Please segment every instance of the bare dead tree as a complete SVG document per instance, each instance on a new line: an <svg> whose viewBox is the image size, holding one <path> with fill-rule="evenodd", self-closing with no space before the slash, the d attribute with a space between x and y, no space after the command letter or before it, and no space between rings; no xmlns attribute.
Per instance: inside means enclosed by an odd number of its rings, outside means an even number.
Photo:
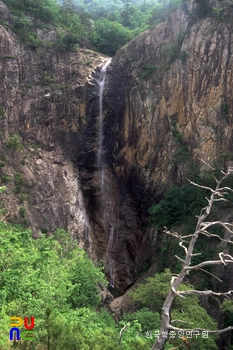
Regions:
<svg viewBox="0 0 233 350"><path fill-rule="evenodd" d="M178 291L178 289L185 277L190 271L197 270L204 270L203 267L210 265L226 265L229 263L233 263L233 256L220 251L218 260L206 261L200 263L196 265L192 265L192 257L202 254L200 253L193 254L193 251L197 240L200 234L210 237L216 237L221 241L229 243L233 243L233 225L227 222L215 221L205 221L211 210L214 202L227 200L223 197L233 189L222 185L222 183L231 172L230 168L227 173L221 172L223 177L219 180L214 176L216 183L215 189L205 186L199 185L190 181L189 182L195 186L209 190L211 194L209 198L206 198L208 202L207 206L202 209L197 221L194 233L188 235L182 236L176 232L171 232L165 228L164 232L175 237L179 240L179 246L182 247L185 253L185 260L178 256L175 257L183 264L179 274L173 277L171 283L171 287L163 304L161 317L162 321L160 332L157 339L152 348L152 350L162 350L168 338L163 336L165 334L169 334L170 331L181 331L186 332L203 331L218 334L233 330L233 326L228 327L220 330L213 330L197 328L193 329L187 329L175 327L170 324L172 323L171 316L171 308L175 297L185 298L185 295L195 295L199 296L203 295L224 296L233 296L233 290L231 290L226 293L216 293L211 290L204 291L194 290ZM209 232L209 228L215 225L219 225L232 235L229 240L222 239L218 234L213 234Z"/></svg>

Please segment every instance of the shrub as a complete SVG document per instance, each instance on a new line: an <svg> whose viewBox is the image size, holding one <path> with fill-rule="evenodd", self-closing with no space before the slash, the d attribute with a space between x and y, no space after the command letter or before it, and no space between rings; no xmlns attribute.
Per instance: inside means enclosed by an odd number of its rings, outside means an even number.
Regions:
<svg viewBox="0 0 233 350"><path fill-rule="evenodd" d="M4 174L1 179L3 183L4 182L6 183L9 182L11 180L10 176Z"/></svg>
<svg viewBox="0 0 233 350"><path fill-rule="evenodd" d="M24 180L22 174L23 173L17 172L14 175L14 177L15 193L20 193L22 189L22 188L24 185Z"/></svg>
<svg viewBox="0 0 233 350"><path fill-rule="evenodd" d="M158 67L159 66L154 66L150 64L147 64L147 65L143 67L141 72L140 73L140 78L143 79L148 80L146 79L152 78L153 74L157 71Z"/></svg>
<svg viewBox="0 0 233 350"><path fill-rule="evenodd" d="M161 306L163 303L171 286L172 272L167 268L163 273L155 274L154 277L149 277L146 279L146 283L139 285L136 290L129 292L129 294L133 301L138 303L142 306L150 309L151 313L153 311L155 315L153 326L161 327L156 313L161 313ZM199 305L198 297L192 295L184 299L177 297L174 301L171 312L172 325L182 328L185 327L184 324L188 324L188 328L209 328L214 330L217 329L217 323L207 314L206 310ZM192 338L191 342L194 349L205 350L217 350L217 347L214 341L217 335L204 339L202 338L198 339ZM147 326L151 316L146 309L142 309L138 316L143 324ZM178 349L183 349L181 345L182 340L177 337L169 340ZM179 289L184 290L189 290L194 288L192 286L182 283Z"/></svg>
<svg viewBox="0 0 233 350"><path fill-rule="evenodd" d="M23 148L22 144L21 144L19 135L15 134L9 138L6 143L6 145L9 149L10 148L17 150L17 149L20 150Z"/></svg>
<svg viewBox="0 0 233 350"><path fill-rule="evenodd" d="M3 107L0 103L0 117L4 117L5 116L5 112Z"/></svg>
<svg viewBox="0 0 233 350"><path fill-rule="evenodd" d="M26 214L26 208L22 206L21 208L20 206L19 213L22 218L25 218Z"/></svg>

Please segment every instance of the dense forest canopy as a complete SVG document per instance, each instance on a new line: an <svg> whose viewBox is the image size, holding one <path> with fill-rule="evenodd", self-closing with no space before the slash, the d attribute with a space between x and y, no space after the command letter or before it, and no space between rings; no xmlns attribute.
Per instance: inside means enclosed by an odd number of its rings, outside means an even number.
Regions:
<svg viewBox="0 0 233 350"><path fill-rule="evenodd" d="M34 49L41 45L52 45L44 42L35 34L35 26L42 27L52 25L57 28L57 40L52 47L61 50L69 50L76 51L80 45L89 45L93 49L105 54L112 56L120 48L141 32L147 29L152 28L160 22L165 20L169 14L181 3L185 6L189 0L140 0L136 1L128 0L123 1L119 0L103 1L97 0L29 0L3 0L4 3L8 5L13 12L15 21L13 28L20 37L22 41L30 46ZM211 15L221 19L224 11L223 8L216 8L210 5L208 1L204 1L195 0L196 7L193 13L194 20L201 17ZM231 5L228 0L224 0L222 5Z"/></svg>
<svg viewBox="0 0 233 350"><path fill-rule="evenodd" d="M32 239L30 230L17 224L8 224L0 221L1 256L0 267L0 317L1 321L0 340L0 350L6 350L12 348L26 350L46 349L55 350L73 349L88 350L131 350L150 349L155 339L155 332L160 328L160 316L161 306L168 290L172 274L169 270L150 278L134 292L131 292L131 297L138 304L138 309L135 313L125 314L120 322L116 323L110 314L102 305L97 285L106 283L101 267L95 266L93 262L89 260L86 254L71 237L69 233L59 229L51 236L43 234L37 239ZM216 323L199 304L197 297L193 297L191 303L187 300L178 300L173 309L174 315L182 322L188 321L198 326L208 325L216 330ZM17 316L22 318L27 315L35 316L35 339L31 342L26 341L13 343L8 341L9 331L9 316ZM192 345L201 350L217 349L214 341L215 337L203 338L192 339ZM184 341L180 336L170 340L165 349L177 346L183 346ZM225 305L226 313L226 323L231 315L231 304ZM125 327L123 337L120 337L120 331ZM191 288L184 284L181 288Z"/></svg>
<svg viewBox="0 0 233 350"><path fill-rule="evenodd" d="M14 13L15 22L13 28L25 44L29 44L33 49L44 43L36 36L34 25L41 27L51 25L58 27L57 40L54 45L56 49L60 49L77 50L78 46L82 43L84 39L88 40L94 49L105 54L112 56L118 49L129 41L138 34L143 31L165 19L168 14L180 3L180 0L154 1L141 1L135 2L129 1L123 2L119 0L107 2L97 1L88 1L64 0L57 2L54 0L4 0Z"/></svg>

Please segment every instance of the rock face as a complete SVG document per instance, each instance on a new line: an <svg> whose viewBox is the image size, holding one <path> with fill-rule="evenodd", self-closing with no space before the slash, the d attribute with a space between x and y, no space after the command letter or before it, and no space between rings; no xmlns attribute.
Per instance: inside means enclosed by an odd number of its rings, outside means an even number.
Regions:
<svg viewBox="0 0 233 350"><path fill-rule="evenodd" d="M224 6L222 2L214 1L210 3L211 15L201 19L202 13L196 3L191 1L184 3L164 22L159 24L152 30L144 32L118 51L113 59L107 82L106 133L114 129L114 135L108 142L109 158L112 162L117 178L122 178L136 205L137 215L141 223L146 222L146 214L149 206L156 200L160 199L161 195L168 186L181 184L198 167L202 172L206 169L200 159L212 164L216 163L225 171L233 158L232 145L232 133L233 111L232 104L233 92L232 88L233 68L232 8L229 3ZM221 9L221 16L217 17L211 6ZM153 233L151 244L155 237ZM226 276L222 279L229 281Z"/></svg>
<svg viewBox="0 0 233 350"><path fill-rule="evenodd" d="M96 257L92 241L92 231L88 218L80 182L78 165L76 160L80 150L80 145L87 122L86 110L89 81L91 72L99 66L103 65L107 58L89 50L81 50L77 53L48 50L42 47L36 51L23 46L9 27L1 25L0 30L0 134L1 179L3 184L7 186L7 190L3 197L3 202L7 209L7 219L22 222L31 227L35 236L42 232L52 232L58 228L68 229L88 251L92 257ZM12 17L5 5L0 0L0 14L5 21L13 21Z"/></svg>
<svg viewBox="0 0 233 350"><path fill-rule="evenodd" d="M142 269L144 260L142 246L147 250L151 241L146 240L141 231L141 224L125 182L114 175L110 160L106 159L106 185L104 197L99 178L99 170L96 165L98 141L99 94L97 81L100 69L109 58L89 50L80 49L78 53L53 51L42 47L33 50L21 44L16 36L8 26L0 25L0 32L0 166L1 185L6 185L7 189L1 198L6 209L5 218L11 221L18 221L32 228L35 237L42 233L50 234L58 228L67 229L94 260L102 260L108 277L114 279L114 285L122 291L135 280L136 273ZM0 13L4 21L13 24L13 18L6 6L0 0ZM43 34L40 29L40 36L44 39L53 40L54 32ZM114 220L114 231L108 223ZM114 236L110 243L110 234ZM111 137L110 132L106 138Z"/></svg>
<svg viewBox="0 0 233 350"><path fill-rule="evenodd" d="M119 50L113 59L111 77L109 84L110 103L115 123L114 128L118 130L113 147L118 156L115 167L119 173L127 177L136 191L136 182L132 178L137 177L143 185L143 192L147 188L153 192L154 196L158 196L168 185L181 182L186 174L190 167L190 161L199 164L201 158L208 162L218 161L222 167L227 166L226 160L232 159L232 81L233 64L232 49L233 45L232 30L232 24L228 23L223 16L222 21L211 17L196 19L194 3L190 2L186 6L182 6L169 17L166 22L161 23L152 30L142 33L123 48ZM229 6L227 14L232 16L232 11ZM223 3L214 2L215 7Z"/></svg>
<svg viewBox="0 0 233 350"><path fill-rule="evenodd" d="M223 14L223 21L212 17L198 18L193 2L187 2L154 29L141 34L117 52L107 72L103 105L104 124L103 129L103 146L104 168L106 181L102 185L97 161L99 109L99 97L98 80L100 68L109 59L90 50L81 49L78 53L61 52L39 48L35 51L20 44L16 35L6 26L0 25L0 157L1 185L7 185L7 190L2 197L5 206L7 219L21 222L32 227L34 237L42 232L51 233L57 228L68 229L94 260L103 260L106 274L118 289L122 292L135 281L138 273L142 272L145 262L150 261L156 237L155 231L147 229L148 207L162 195L167 186L181 183L195 164L199 165L200 157L209 162L217 161L223 167L227 167L229 160L233 159L232 142L232 91L233 87L232 28ZM0 0L0 16L10 23L14 20L6 7ZM48 40L53 40L55 33L46 33ZM217 7L221 4L216 1L212 4ZM41 31L39 36L46 37Z"/></svg>

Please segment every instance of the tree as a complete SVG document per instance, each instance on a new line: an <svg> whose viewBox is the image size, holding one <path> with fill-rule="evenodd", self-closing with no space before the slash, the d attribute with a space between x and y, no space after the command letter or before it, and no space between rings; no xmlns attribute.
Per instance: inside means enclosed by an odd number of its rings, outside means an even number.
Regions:
<svg viewBox="0 0 233 350"><path fill-rule="evenodd" d="M74 12L74 5L72 1L73 0L63 0L62 5L62 6L66 11L70 12Z"/></svg>
<svg viewBox="0 0 233 350"><path fill-rule="evenodd" d="M163 273L157 273L152 277L147 277L145 283L139 285L136 290L129 291L129 294L132 300L138 305L143 308L133 314L134 319L138 320L145 332L151 330L159 330L161 322L160 319L161 308L170 288L170 282L172 278L172 274L169 269L165 269ZM172 304L171 313L173 319L172 322L176 322L176 325L181 326L181 327L186 323L192 324L192 327L205 327L206 323L212 330L217 330L217 322L212 319L212 318L200 304L197 296L191 295L188 299L176 298ZM217 350L214 337L209 338L196 337L192 337L192 339L188 339L188 344L192 349L205 350ZM182 336L175 336L169 333L169 347L171 346L176 349L183 349L184 343ZM193 289L192 285L182 283L179 289L186 290ZM144 310L149 310L151 314L146 314ZM153 337L151 337L151 348L153 344ZM154 336L157 336L158 331L155 332ZM129 319L129 314L124 317Z"/></svg>
<svg viewBox="0 0 233 350"><path fill-rule="evenodd" d="M101 52L105 54L110 56L114 55L116 51L128 42L134 37L131 32L128 28L124 28L120 23L115 22L111 22L104 18L101 18L95 22L95 28L93 32L90 37L90 39L96 48Z"/></svg>
<svg viewBox="0 0 233 350"><path fill-rule="evenodd" d="M201 262L195 265L192 265L192 258L202 253L194 253L194 247L199 235L204 235L211 238L216 237L221 241L227 243L233 243L233 225L227 222L215 221L206 221L215 202L226 201L225 197L232 189L224 185L224 180L231 174L230 167L227 173L221 172L221 179L219 180L215 177L213 168L211 167L216 184L215 188L213 189L207 186L202 186L190 181L191 184L200 188L203 188L211 192L210 198L206 198L208 202L206 207L202 209L198 218L194 233L183 236L176 232L171 232L165 228L165 233L178 239L179 245L184 251L185 255L184 259L178 256L175 257L182 263L182 267L178 275L172 277L171 282L171 286L162 308L161 319L162 317L162 323L158 337L151 350L162 350L169 337L164 334L168 335L170 331L177 332L181 331L188 332L200 331L209 333L218 334L233 330L233 326L229 326L223 329L217 330L212 330L201 328L189 329L176 327L172 325L171 312L172 305L176 297L186 299L185 296L194 295L199 296L203 295L222 296L228 296L233 295L233 290L223 293L218 293L211 290L197 290L193 289L187 290L178 290L186 275L188 275L190 271L201 270L207 272L203 269L207 266L216 265L225 265L229 263L233 263L233 256L224 252L218 253L220 259ZM218 225L224 228L232 237L232 238L226 240L218 234L210 232L211 227Z"/></svg>

